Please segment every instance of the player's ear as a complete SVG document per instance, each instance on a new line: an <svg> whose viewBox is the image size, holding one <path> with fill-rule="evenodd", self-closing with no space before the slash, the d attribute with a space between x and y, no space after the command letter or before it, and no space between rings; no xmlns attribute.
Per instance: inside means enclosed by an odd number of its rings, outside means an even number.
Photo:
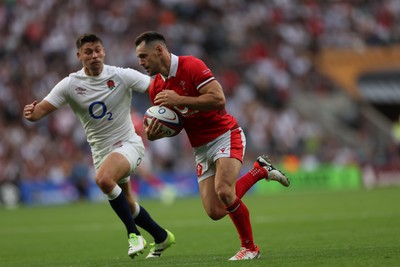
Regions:
<svg viewBox="0 0 400 267"><path fill-rule="evenodd" d="M157 52L157 54L162 54L164 50L164 48L161 44L157 44L155 47L155 48Z"/></svg>

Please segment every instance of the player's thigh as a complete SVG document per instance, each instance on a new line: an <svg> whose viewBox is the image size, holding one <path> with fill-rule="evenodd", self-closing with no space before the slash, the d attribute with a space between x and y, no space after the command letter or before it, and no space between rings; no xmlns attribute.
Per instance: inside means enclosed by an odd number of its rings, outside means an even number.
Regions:
<svg viewBox="0 0 400 267"><path fill-rule="evenodd" d="M242 164L238 159L234 158L221 157L215 162L216 166L215 181L215 190L218 192L219 187L226 187L233 188L239 175Z"/></svg>
<svg viewBox="0 0 400 267"><path fill-rule="evenodd" d="M137 168L142 160L144 155L144 148L143 144L141 140L133 140L124 142L119 146L113 149L104 159L100 164L97 176L101 179L111 179L118 183L125 182L129 181L130 174Z"/></svg>
<svg viewBox="0 0 400 267"><path fill-rule="evenodd" d="M129 175L131 171L131 165L130 163L125 156L119 153L113 152L111 152L102 163L97 171L97 172L96 176L101 179L105 179L103 178L114 180L112 181L118 182L120 179L125 177Z"/></svg>
<svg viewBox="0 0 400 267"><path fill-rule="evenodd" d="M215 187L215 191L222 203L227 207L232 205L236 198L235 186L237 178L239 174L241 166L241 162L239 160L232 158L219 158L216 162Z"/></svg>
<svg viewBox="0 0 400 267"><path fill-rule="evenodd" d="M151 164L151 158L150 153L146 153L146 154L142 159L142 160L135 170L134 173L138 176L143 180L150 180L152 175Z"/></svg>

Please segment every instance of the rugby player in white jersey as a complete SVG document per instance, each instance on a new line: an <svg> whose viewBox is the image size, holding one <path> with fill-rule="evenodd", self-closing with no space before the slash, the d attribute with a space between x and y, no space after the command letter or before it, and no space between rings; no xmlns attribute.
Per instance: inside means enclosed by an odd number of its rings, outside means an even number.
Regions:
<svg viewBox="0 0 400 267"><path fill-rule="evenodd" d="M132 258L143 252L147 245L137 226L139 226L150 233L154 239L154 243L150 243L150 251L146 258L159 257L165 249L175 243L175 238L172 233L158 225L151 217L145 209L136 202L131 191L129 179L130 175L139 165L144 155L144 147L141 137L136 134L130 115L132 92L147 93L151 80L148 76L132 69L105 65L104 61L106 53L100 38L93 34L84 34L77 39L76 43L78 60L82 63L83 68L60 81L41 102L34 101L24 107L24 117L30 121L37 121L64 105L68 104L82 124L91 148L93 160L96 170L95 180L98 186L107 197L112 208L124 224L127 231L129 248L128 255Z"/></svg>

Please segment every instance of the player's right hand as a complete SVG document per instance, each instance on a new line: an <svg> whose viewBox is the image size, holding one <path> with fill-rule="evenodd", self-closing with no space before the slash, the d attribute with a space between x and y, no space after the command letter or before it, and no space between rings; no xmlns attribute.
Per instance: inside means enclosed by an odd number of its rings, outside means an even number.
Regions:
<svg viewBox="0 0 400 267"><path fill-rule="evenodd" d="M152 118L150 123L149 125L145 119L143 124L147 139L151 141L159 139L164 137L162 134L161 127L162 129L162 125L163 124L159 123L159 120L155 118Z"/></svg>
<svg viewBox="0 0 400 267"><path fill-rule="evenodd" d="M30 119L32 118L34 111L36 104L37 106L37 102L36 100L30 104L26 105L24 108L24 112L23 114L25 118L29 120Z"/></svg>

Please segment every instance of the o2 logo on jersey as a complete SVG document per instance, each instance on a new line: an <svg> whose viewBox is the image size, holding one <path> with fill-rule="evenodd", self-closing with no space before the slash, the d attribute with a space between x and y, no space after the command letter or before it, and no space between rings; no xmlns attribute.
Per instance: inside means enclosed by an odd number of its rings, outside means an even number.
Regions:
<svg viewBox="0 0 400 267"><path fill-rule="evenodd" d="M98 101L96 101L89 105L89 110L88 110L91 117L95 119L100 119L108 115L107 120L113 120L113 118L112 113L107 111L107 107L104 102Z"/></svg>

